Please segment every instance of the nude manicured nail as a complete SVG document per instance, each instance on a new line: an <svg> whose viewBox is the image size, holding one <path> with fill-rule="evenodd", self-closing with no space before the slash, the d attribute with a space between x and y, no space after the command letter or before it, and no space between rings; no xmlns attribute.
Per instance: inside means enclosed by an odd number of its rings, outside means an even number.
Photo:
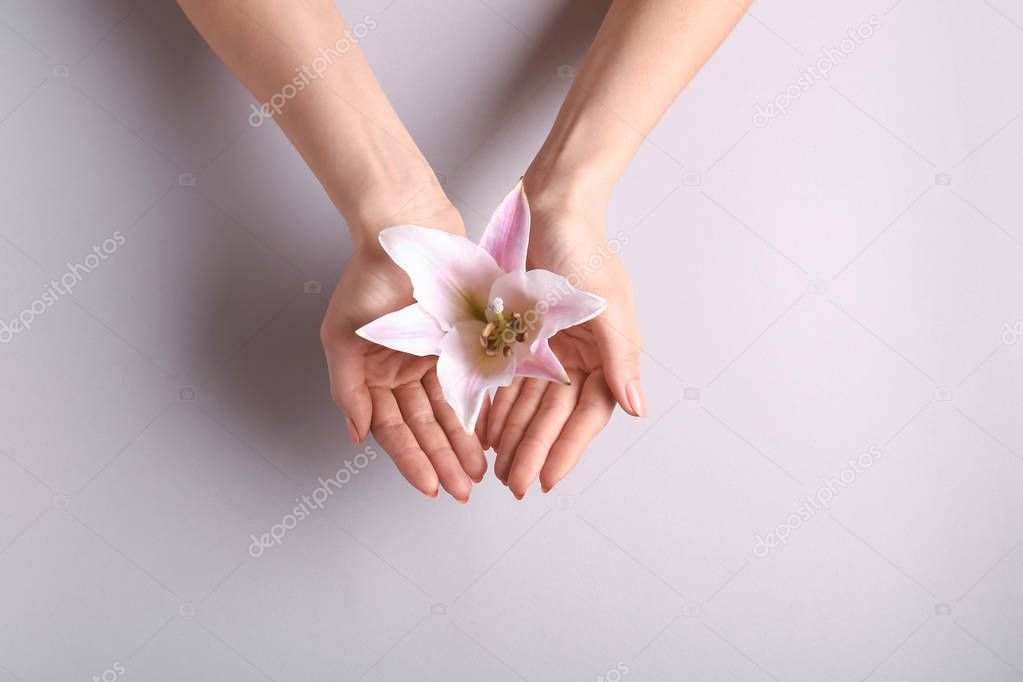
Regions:
<svg viewBox="0 0 1023 682"><path fill-rule="evenodd" d="M354 444L358 445L360 441L358 431L352 419L346 416L346 424L348 432Z"/></svg>
<svg viewBox="0 0 1023 682"><path fill-rule="evenodd" d="M647 410L645 394L638 379L633 379L628 382L626 389L626 393L631 411L636 416L643 417L647 417Z"/></svg>

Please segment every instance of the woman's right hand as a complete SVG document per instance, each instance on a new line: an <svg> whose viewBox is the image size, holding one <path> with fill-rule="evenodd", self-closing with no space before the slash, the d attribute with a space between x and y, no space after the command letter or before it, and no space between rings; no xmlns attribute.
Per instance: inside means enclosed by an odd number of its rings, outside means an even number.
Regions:
<svg viewBox="0 0 1023 682"><path fill-rule="evenodd" d="M328 365L332 396L345 416L350 435L357 444L371 431L383 449L391 456L403 476L416 488L431 498L438 494L438 484L461 503L468 502L473 481L479 482L488 468L479 436L465 433L443 396L437 377L435 356L419 357L378 346L356 335L355 330L379 317L414 303L409 278L389 259L372 232L357 246L332 296L321 327L321 337ZM409 211L391 216L387 224L414 223L465 234L458 212L444 199L439 209Z"/></svg>

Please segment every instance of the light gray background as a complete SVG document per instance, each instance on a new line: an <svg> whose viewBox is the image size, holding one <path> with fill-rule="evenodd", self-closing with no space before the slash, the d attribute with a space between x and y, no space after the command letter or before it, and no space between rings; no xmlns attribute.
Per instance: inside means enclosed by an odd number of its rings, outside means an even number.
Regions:
<svg viewBox="0 0 1023 682"><path fill-rule="evenodd" d="M330 398L316 332L328 293L350 249L342 221L278 129L248 125L250 98L195 34L172 1L0 0L0 319L18 316L64 268L119 229L128 243L0 351L0 680L87 680L121 663L125 680L594 680L621 665L629 681L1017 680L1023 678L1023 344L1005 328L1023 317L1023 87L1023 8L1014 0L761 0L643 145L612 201L607 225L631 237L622 255L634 276L647 343L643 369L653 415L642 421L618 415L556 492L517 501L489 474L465 507L415 494L386 458L378 458L258 559L248 555L249 533L264 533L354 453ZM362 44L405 121L456 199L474 236L538 147L569 85L557 66L577 64L604 6L592 2L353 0L340 3L353 23L369 15L377 24ZM852 458L874 445L882 457L764 559L753 555L754 535L769 533ZM882 28L762 129L751 114L872 14ZM304 293L306 281L322 282L323 293Z"/></svg>

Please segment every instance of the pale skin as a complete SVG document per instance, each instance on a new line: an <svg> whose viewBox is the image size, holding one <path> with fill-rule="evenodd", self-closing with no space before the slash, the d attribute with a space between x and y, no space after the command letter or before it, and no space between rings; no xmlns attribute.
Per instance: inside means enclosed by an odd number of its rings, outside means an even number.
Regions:
<svg viewBox="0 0 1023 682"><path fill-rule="evenodd" d="M619 258L608 259L578 286L606 298L609 308L594 320L555 335L550 344L573 380L567 385L520 377L485 404L474 434L466 434L440 392L433 357L417 357L373 345L354 334L364 324L413 302L410 282L380 248L376 235L385 227L405 222L464 235L464 223L380 86L363 54L349 37L348 26L331 0L178 0L186 14L214 50L260 102L267 102L325 47L344 42L347 51L273 116L303 157L349 226L354 250L331 299L321 330L333 396L356 444L371 432L407 480L426 496L436 497L441 487L459 502L468 502L473 483L481 480L487 467L483 449L494 446L496 475L520 500L538 477L544 492L558 484L578 462L589 443L606 426L616 404L633 416L646 417L648 408L640 379L641 333L634 313L629 276ZM648 133L737 22L752 0L614 0L545 142L524 176L533 219L526 267L569 274L574 263L583 263L606 242L604 213L613 188ZM508 169L509 188L522 169Z"/></svg>

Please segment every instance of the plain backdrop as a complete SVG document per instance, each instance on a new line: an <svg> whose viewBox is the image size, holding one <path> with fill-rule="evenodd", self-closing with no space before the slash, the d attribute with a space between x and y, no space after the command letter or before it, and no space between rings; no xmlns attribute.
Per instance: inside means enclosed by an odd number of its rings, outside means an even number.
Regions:
<svg viewBox="0 0 1023 682"><path fill-rule="evenodd" d="M0 680L440 680L477 681L1004 681L1023 679L1023 236L1023 8L1012 0L761 0L649 136L615 194L606 220L610 234L623 233L646 339L643 368L652 415L639 421L619 413L563 484L546 496L536 487L519 503L489 474L465 506L416 494L381 452L353 448L329 394L317 331L327 297L351 248L343 222L279 129L249 124L251 100L168 0L0 0L0 321L24 316L32 325L0 343ZM544 137L607 4L582 0L338 0L351 22L373 20L361 46L476 237L494 205L514 185ZM298 497L315 494L348 460L357 462L307 518L289 517ZM51 282L87 259L95 265L68 294L42 299ZM757 107L782 102L785 114L756 120ZM833 62L826 80L806 74L823 58ZM279 543L249 548L277 524ZM870 37L852 42L847 33L874 22ZM125 243L89 259L117 232ZM827 489L828 506L798 516ZM848 465L873 448L869 468Z"/></svg>

